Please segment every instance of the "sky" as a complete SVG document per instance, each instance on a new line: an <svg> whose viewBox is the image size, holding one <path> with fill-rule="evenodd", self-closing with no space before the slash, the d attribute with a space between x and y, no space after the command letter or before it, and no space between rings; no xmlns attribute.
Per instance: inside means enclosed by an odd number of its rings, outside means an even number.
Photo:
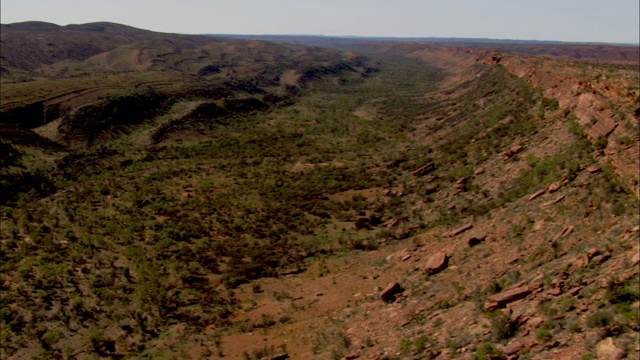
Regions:
<svg viewBox="0 0 640 360"><path fill-rule="evenodd" d="M600 42L638 44L640 40L640 1L634 0L328 0L1 0L0 15L2 24L34 20L50 22L61 25L108 21L160 32L195 34L285 34L404 37L452 37L583 42Z"/></svg>

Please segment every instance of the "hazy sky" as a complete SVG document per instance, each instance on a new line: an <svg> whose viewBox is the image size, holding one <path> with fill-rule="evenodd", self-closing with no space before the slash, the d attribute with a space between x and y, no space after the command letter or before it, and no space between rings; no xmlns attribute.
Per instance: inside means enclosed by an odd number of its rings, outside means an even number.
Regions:
<svg viewBox="0 0 640 360"><path fill-rule="evenodd" d="M640 43L640 2L636 0L98 0L0 0L2 24L32 20L46 21L62 25L101 21L115 22L155 31L198 34L205 33L238 34L308 34L407 37L455 37L628 43Z"/></svg>

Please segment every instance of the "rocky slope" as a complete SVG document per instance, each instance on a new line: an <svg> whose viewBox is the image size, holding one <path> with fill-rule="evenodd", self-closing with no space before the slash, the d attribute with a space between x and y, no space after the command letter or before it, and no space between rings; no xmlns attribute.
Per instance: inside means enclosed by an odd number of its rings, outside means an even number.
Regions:
<svg viewBox="0 0 640 360"><path fill-rule="evenodd" d="M638 65L568 62L478 49L389 42L358 45L353 52L216 40L211 44L163 52L157 47L128 44L78 61L82 82L61 75L59 63L40 65L39 70L51 78L3 85L3 119L12 119L2 133L2 205L0 239L2 259L0 311L2 358L94 358L395 359L638 359L639 282L638 147ZM116 96L106 88L130 89L151 79L154 85ZM44 121L28 114L45 114L55 104L65 104ZM230 59L226 70L216 64L221 58Z"/></svg>

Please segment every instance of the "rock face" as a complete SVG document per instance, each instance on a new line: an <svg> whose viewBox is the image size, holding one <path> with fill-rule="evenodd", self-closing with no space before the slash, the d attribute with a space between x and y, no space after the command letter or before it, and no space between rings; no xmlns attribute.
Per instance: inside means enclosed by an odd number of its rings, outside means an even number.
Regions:
<svg viewBox="0 0 640 360"><path fill-rule="evenodd" d="M494 295L489 297L486 302L484 307L486 311L491 311L496 309L503 308L509 303L518 300L522 299L529 295L531 291L528 287L524 286L510 289Z"/></svg>
<svg viewBox="0 0 640 360"><path fill-rule="evenodd" d="M623 359L626 355L625 351L615 346L612 338L606 338L606 339L598 343L596 347L596 352L598 360L618 360Z"/></svg>
<svg viewBox="0 0 640 360"><path fill-rule="evenodd" d="M606 138L617 128L619 124L612 119L606 118L602 118L604 119L599 119L597 123L592 126L592 127L585 129L585 134L594 142L602 138Z"/></svg>
<svg viewBox="0 0 640 360"><path fill-rule="evenodd" d="M381 291L380 296L381 300L385 302L389 302L394 300L396 294L401 293L403 290L399 283L395 282L391 282L385 289Z"/></svg>
<svg viewBox="0 0 640 360"><path fill-rule="evenodd" d="M435 254L428 258L425 267L426 272L430 275L436 274L440 272L446 268L448 262L448 258L445 252L441 252Z"/></svg>

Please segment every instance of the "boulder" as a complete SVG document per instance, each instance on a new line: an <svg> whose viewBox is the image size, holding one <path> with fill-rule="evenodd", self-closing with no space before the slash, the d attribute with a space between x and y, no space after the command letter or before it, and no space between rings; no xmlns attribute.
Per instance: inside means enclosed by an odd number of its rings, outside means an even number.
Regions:
<svg viewBox="0 0 640 360"><path fill-rule="evenodd" d="M600 265L602 264L611 258L611 254L602 254L604 255L599 255L594 257L591 261L592 262L598 265Z"/></svg>
<svg viewBox="0 0 640 360"><path fill-rule="evenodd" d="M532 292L529 288L525 286L521 286L523 287L518 287L507 290L489 297L487 301L489 303L496 303L498 306L498 308L503 308L509 303L522 299L528 296Z"/></svg>
<svg viewBox="0 0 640 360"><path fill-rule="evenodd" d="M273 355L273 356L264 357L260 360L284 360L289 359L289 355L286 353L280 353L282 354Z"/></svg>
<svg viewBox="0 0 640 360"><path fill-rule="evenodd" d="M548 190L549 193L553 193L559 190L562 186L562 182L560 181L556 182L555 182L549 185Z"/></svg>
<svg viewBox="0 0 640 360"><path fill-rule="evenodd" d="M417 177L420 176L426 175L434 171L435 169L435 163L431 162L417 169L412 172L412 175Z"/></svg>
<svg viewBox="0 0 640 360"><path fill-rule="evenodd" d="M562 288L560 287L555 287L549 291L549 294L553 296L560 296L562 293Z"/></svg>
<svg viewBox="0 0 640 360"><path fill-rule="evenodd" d="M531 329L535 330L536 329L544 322L544 319L540 317L535 317L533 318L532 318L527 322Z"/></svg>
<svg viewBox="0 0 640 360"><path fill-rule="evenodd" d="M601 168L596 164L594 164L588 167L587 166L587 171L592 174L595 174L601 171Z"/></svg>
<svg viewBox="0 0 640 360"><path fill-rule="evenodd" d="M596 256L601 254L602 253L600 249L598 248L592 248L588 250L587 256L589 261L590 261Z"/></svg>
<svg viewBox="0 0 640 360"><path fill-rule="evenodd" d="M440 252L433 255L428 258L425 264L425 269L429 275L437 274L446 268L448 262L448 258L445 252Z"/></svg>
<svg viewBox="0 0 640 360"><path fill-rule="evenodd" d="M622 349L618 348L614 343L612 338L609 337L604 340L600 341L596 346L596 355L599 360L618 360L622 359L626 356L626 352Z"/></svg>
<svg viewBox="0 0 640 360"><path fill-rule="evenodd" d="M633 267L637 266L640 262L640 251L637 251L638 249L636 246L636 250L631 256L629 262L630 260L631 267Z"/></svg>
<svg viewBox="0 0 640 360"><path fill-rule="evenodd" d="M571 226L563 228L563 230L558 233L554 238L553 241L556 241L570 234L574 231L575 227L576 226L572 225Z"/></svg>
<svg viewBox="0 0 640 360"><path fill-rule="evenodd" d="M567 293L568 295L573 297L577 295L582 289L582 287L576 287L567 291Z"/></svg>
<svg viewBox="0 0 640 360"><path fill-rule="evenodd" d="M305 269L307 268L301 267L300 268L296 268L284 269L279 271L278 274L282 276L293 275L301 273L307 270Z"/></svg>
<svg viewBox="0 0 640 360"><path fill-rule="evenodd" d="M516 354L525 348L525 345L520 341L516 339L512 341L505 346L504 345L503 352L508 356Z"/></svg>
<svg viewBox="0 0 640 360"><path fill-rule="evenodd" d="M380 296L381 300L385 302L390 302L394 300L395 299L395 295L402 292L403 290L399 283L395 282L391 282L386 288L381 291Z"/></svg>
<svg viewBox="0 0 640 360"><path fill-rule="evenodd" d="M411 231L408 229L401 228L396 230L393 235L393 238L397 240L403 240L411 236Z"/></svg>
<svg viewBox="0 0 640 360"><path fill-rule="evenodd" d="M565 198L565 195L563 195L555 199L550 201L543 204L541 205L544 207L546 207L557 203L561 201Z"/></svg>
<svg viewBox="0 0 640 360"><path fill-rule="evenodd" d="M531 201L541 196L546 193L546 189L542 189L530 196L528 200Z"/></svg>
<svg viewBox="0 0 640 360"><path fill-rule="evenodd" d="M469 223L462 226L451 231L448 236L451 237L457 236L458 235L474 227L472 223Z"/></svg>
<svg viewBox="0 0 640 360"><path fill-rule="evenodd" d="M497 302L493 301L486 301L483 308L485 312L492 312L498 309L499 309L499 305Z"/></svg>
<svg viewBox="0 0 640 360"><path fill-rule="evenodd" d="M523 151L524 148L522 146L518 145L514 146L509 150L509 152L512 156L513 155L517 154Z"/></svg>
<svg viewBox="0 0 640 360"><path fill-rule="evenodd" d="M462 177L457 180L454 185L455 188L460 189L464 188L465 184L467 183L468 179L467 177Z"/></svg>
<svg viewBox="0 0 640 360"><path fill-rule="evenodd" d="M438 179L438 177L434 175L429 175L425 177L424 176L424 181L428 183L432 183Z"/></svg>
<svg viewBox="0 0 640 360"><path fill-rule="evenodd" d="M477 245L484 241L486 238L486 234L485 236L479 237L472 237L467 240L467 243L468 247L472 247Z"/></svg>
<svg viewBox="0 0 640 360"><path fill-rule="evenodd" d="M439 186L436 182L436 184L431 184L426 187L424 191L425 196L426 195L430 195L435 193L439 190Z"/></svg>
<svg viewBox="0 0 640 360"><path fill-rule="evenodd" d="M397 218L395 219L394 219L387 221L381 225L383 227L387 229L393 228L399 224L401 219Z"/></svg>
<svg viewBox="0 0 640 360"><path fill-rule="evenodd" d="M509 150L503 153L503 160L504 162L508 162L513 156L523 151L525 149L521 146L517 145L515 146L514 146Z"/></svg>
<svg viewBox="0 0 640 360"><path fill-rule="evenodd" d="M485 170L483 168L479 168L474 171L474 175L477 176L481 175L485 173Z"/></svg>

